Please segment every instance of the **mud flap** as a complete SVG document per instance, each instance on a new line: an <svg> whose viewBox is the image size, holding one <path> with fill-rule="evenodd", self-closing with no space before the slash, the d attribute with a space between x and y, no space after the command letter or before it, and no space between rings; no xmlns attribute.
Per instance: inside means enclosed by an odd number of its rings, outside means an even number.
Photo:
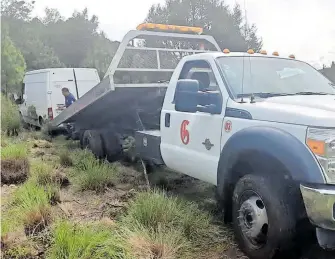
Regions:
<svg viewBox="0 0 335 259"><path fill-rule="evenodd" d="M318 242L320 246L321 247L326 250L335 250L335 231L318 228L317 227L316 232Z"/></svg>

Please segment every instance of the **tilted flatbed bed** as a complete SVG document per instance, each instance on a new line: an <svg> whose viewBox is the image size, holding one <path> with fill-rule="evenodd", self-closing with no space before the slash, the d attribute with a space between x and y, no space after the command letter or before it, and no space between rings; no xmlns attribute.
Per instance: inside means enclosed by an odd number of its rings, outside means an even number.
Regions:
<svg viewBox="0 0 335 259"><path fill-rule="evenodd" d="M50 122L51 127L56 127L61 124L70 123L74 123L77 129L93 129L107 127L109 123L116 124L124 129L141 130L159 127L159 113L168 83L173 72L179 61L183 56L198 53L212 51L221 51L213 36L183 33L143 30L132 30L125 35L102 81L60 114L55 119Z"/></svg>

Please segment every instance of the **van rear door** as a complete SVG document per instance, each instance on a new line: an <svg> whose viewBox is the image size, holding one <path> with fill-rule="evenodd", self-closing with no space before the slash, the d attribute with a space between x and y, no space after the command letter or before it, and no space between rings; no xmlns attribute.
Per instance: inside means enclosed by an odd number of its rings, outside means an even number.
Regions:
<svg viewBox="0 0 335 259"><path fill-rule="evenodd" d="M76 87L74 74L72 69L64 68L66 69L57 69L51 70L50 77L50 87L49 91L50 95L50 104L51 102L50 108L52 108L53 116L54 118L62 112L65 108L65 99L62 93L61 89L65 87L69 89L70 93L72 93L76 99L78 99Z"/></svg>
<svg viewBox="0 0 335 259"><path fill-rule="evenodd" d="M74 71L78 92L79 98L89 91L90 90L96 85L101 82L98 73L96 69L84 68L75 68Z"/></svg>

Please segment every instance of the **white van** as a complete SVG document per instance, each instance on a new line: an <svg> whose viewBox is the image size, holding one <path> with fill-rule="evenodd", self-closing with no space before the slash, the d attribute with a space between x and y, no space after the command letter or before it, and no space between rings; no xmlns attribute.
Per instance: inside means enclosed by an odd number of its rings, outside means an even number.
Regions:
<svg viewBox="0 0 335 259"><path fill-rule="evenodd" d="M29 124L34 126L41 127L46 120L52 120L65 109L65 99L62 93L61 88L67 87L77 100L101 81L96 69L86 68L51 68L49 69L35 70L26 73L24 79L22 87L22 99L17 102L20 104L20 112L23 123Z"/></svg>

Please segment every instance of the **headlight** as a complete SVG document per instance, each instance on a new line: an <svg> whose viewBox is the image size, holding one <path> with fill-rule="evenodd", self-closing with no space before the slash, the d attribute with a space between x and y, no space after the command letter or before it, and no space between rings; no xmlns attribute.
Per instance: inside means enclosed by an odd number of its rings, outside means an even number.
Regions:
<svg viewBox="0 0 335 259"><path fill-rule="evenodd" d="M327 183L335 184L335 129L313 128L308 128L307 133L306 139L306 143L310 150L314 153L323 169L324 173Z"/></svg>

